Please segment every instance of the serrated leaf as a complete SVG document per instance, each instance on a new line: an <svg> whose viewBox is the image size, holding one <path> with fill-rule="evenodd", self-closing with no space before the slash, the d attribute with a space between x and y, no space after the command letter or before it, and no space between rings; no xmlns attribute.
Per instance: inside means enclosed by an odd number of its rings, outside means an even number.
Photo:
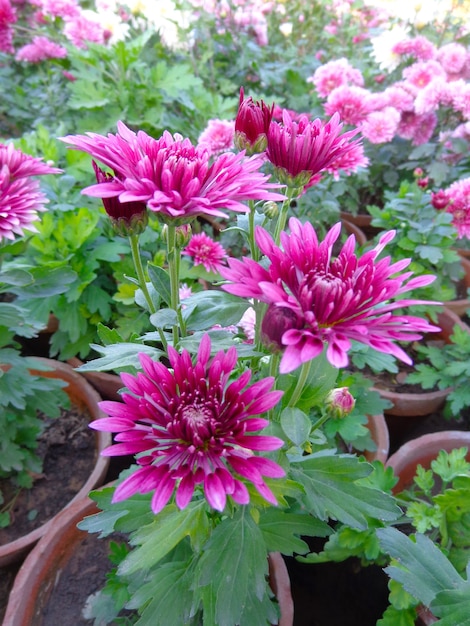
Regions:
<svg viewBox="0 0 470 626"><path fill-rule="evenodd" d="M205 547L198 565L197 586L211 586L216 597L215 622L218 626L232 626L240 623L243 609L247 602L249 594L254 593L258 600L262 599L266 592L266 577L268 572L267 551L260 528L256 525L247 508L242 506L232 518L226 518L214 530L210 539ZM217 572L221 572L221 576L213 576Z"/></svg>
<svg viewBox="0 0 470 626"><path fill-rule="evenodd" d="M429 607L435 596L441 591L448 589L457 588L461 585L463 580L450 562L435 544L426 535L416 534L416 542L412 541L409 537L394 528L377 529L379 542L383 550L399 563L399 566L391 565L384 570L392 578L402 584L407 591L425 605Z"/></svg>
<svg viewBox="0 0 470 626"><path fill-rule="evenodd" d="M292 477L304 487L306 494L304 501L307 510L320 519L325 520L330 517L356 528L366 528L368 523L366 518L371 517L383 520L395 520L401 513L393 497L380 491L354 482L365 477L372 471L372 467L354 456L323 453L292 464Z"/></svg>
<svg viewBox="0 0 470 626"><path fill-rule="evenodd" d="M377 621L376 626L415 626L416 620L416 611L414 608L404 609L398 609L391 605L386 608L382 618Z"/></svg>
<svg viewBox="0 0 470 626"><path fill-rule="evenodd" d="M192 534L200 521L201 510L205 511L205 500L193 501L185 509L180 510L174 505L169 505L157 515L153 522L141 528L133 534L130 541L132 545L137 545L119 567L119 574L127 576L141 569L148 569L154 566L186 537Z"/></svg>
<svg viewBox="0 0 470 626"><path fill-rule="evenodd" d="M145 607L136 624L140 626L167 626L171 624L188 624L193 602L193 592L191 588L193 583L192 570L189 562L170 562L163 564L148 574L148 582L138 588L131 598L127 605L129 609Z"/></svg>
<svg viewBox="0 0 470 626"><path fill-rule="evenodd" d="M308 551L309 547L303 540L299 538L301 535L321 537L327 536L331 531L330 527L324 522L311 516L299 514L294 514L275 509L269 509L261 514L259 525L269 551L278 551L285 555L291 555L295 552L299 554L303 554Z"/></svg>
<svg viewBox="0 0 470 626"><path fill-rule="evenodd" d="M440 626L470 626L470 581L462 581L459 588L446 590L438 593L432 602L430 607L433 613L440 618L438 622Z"/></svg>

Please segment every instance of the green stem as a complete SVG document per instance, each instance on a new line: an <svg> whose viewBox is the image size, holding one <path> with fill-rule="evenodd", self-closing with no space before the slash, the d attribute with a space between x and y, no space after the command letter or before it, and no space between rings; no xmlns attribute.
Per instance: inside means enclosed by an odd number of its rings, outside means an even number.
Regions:
<svg viewBox="0 0 470 626"><path fill-rule="evenodd" d="M280 241L280 233L284 230L287 220L288 213L290 206L291 202L297 195L297 189L286 187L286 199L283 203L281 207L276 226L274 236L275 245L279 245Z"/></svg>
<svg viewBox="0 0 470 626"><path fill-rule="evenodd" d="M327 413L320 418L312 425L310 433L314 431L324 424L330 417L331 416Z"/></svg>
<svg viewBox="0 0 470 626"><path fill-rule="evenodd" d="M306 381L308 377L312 361L310 360L302 365L298 380L297 381L296 386L290 398L288 403L288 407L294 407L299 399L303 391Z"/></svg>
<svg viewBox="0 0 470 626"><path fill-rule="evenodd" d="M129 238L133 262L140 288L142 291L151 314L155 313L156 309L149 292L147 286L145 274L139 250L139 235L133 234L128 236Z"/></svg>
<svg viewBox="0 0 470 626"><path fill-rule="evenodd" d="M170 308L176 312L178 323L173 326L173 344L176 348L180 337L179 332L183 337L186 334L184 321L181 310L179 294L180 251L177 246L176 237L176 226L169 223L167 233L167 242L168 264L170 283Z"/></svg>
<svg viewBox="0 0 470 626"><path fill-rule="evenodd" d="M259 259L259 249L255 242L255 232L254 234L255 226L255 204L253 200L249 200L249 212L248 216L249 224L248 237L251 255L251 258L256 261L260 260Z"/></svg>

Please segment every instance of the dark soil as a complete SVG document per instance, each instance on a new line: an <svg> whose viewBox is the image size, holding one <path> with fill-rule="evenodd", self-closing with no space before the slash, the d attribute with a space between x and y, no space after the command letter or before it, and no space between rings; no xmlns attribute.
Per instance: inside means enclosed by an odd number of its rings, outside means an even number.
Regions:
<svg viewBox="0 0 470 626"><path fill-rule="evenodd" d="M94 465L96 457L95 436L88 426L90 419L88 411L73 406L68 410L63 410L58 419L44 418L46 426L40 437L37 452L43 463L43 472L35 477L32 489L23 489L18 493L18 488L10 481L6 479L0 481L0 488L6 503L17 497L11 512L12 522L7 528L0 529L0 544L5 544L30 532L46 522L63 508L65 503L69 502L87 480Z"/></svg>
<svg viewBox="0 0 470 626"><path fill-rule="evenodd" d="M97 535L84 532L83 538L76 547L73 556L65 565L44 607L40 618L35 626L50 626L61 623L65 626L90 626L94 625L94 619L86 619L83 615L83 610L90 595L94 594L102 588L106 581L106 575L113 567L108 557L110 541L123 540L125 538L118 535L105 539L99 539ZM130 611L124 613L130 616Z"/></svg>
<svg viewBox="0 0 470 626"><path fill-rule="evenodd" d="M63 411L59 418L45 420L46 427L39 441L38 454L43 461L43 472L35 478L33 487L28 490L24 489L18 494L12 512L13 522L6 528L0 530L0 544L8 543L40 526L62 509L65 503L71 500L86 481L95 462L95 450L94 435L87 425L90 420L88 411L73 407L67 411ZM8 599L8 595L21 562L0 569L0 622L2 621ZM16 487L9 481L5 479L0 481L0 488L7 503L18 493Z"/></svg>

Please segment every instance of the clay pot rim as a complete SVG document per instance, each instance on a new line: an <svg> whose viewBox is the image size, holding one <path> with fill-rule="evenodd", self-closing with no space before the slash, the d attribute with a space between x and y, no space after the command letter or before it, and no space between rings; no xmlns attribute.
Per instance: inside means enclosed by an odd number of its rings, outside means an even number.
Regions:
<svg viewBox="0 0 470 626"><path fill-rule="evenodd" d="M56 517L78 500L102 483L108 469L110 459L101 455L102 450L112 444L112 437L110 433L95 431L95 444L97 456L94 466L88 478L76 495L64 506L62 510L43 524L29 533L18 538L6 544L0 545L0 566L8 565L20 559L49 529L53 524ZM61 373L58 377L62 378L80 392L90 413L92 419L98 419L105 416L97 404L102 400L100 396L92 386L77 372L69 365L63 362L41 357L33 357L38 361L53 368L54 372ZM44 375L54 377L52 371L41 372Z"/></svg>

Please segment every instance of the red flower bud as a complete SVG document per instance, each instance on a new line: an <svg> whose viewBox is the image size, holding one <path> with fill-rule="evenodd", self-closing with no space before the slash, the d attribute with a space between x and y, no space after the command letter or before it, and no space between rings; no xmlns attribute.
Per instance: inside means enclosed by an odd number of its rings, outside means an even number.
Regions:
<svg viewBox="0 0 470 626"><path fill-rule="evenodd" d="M261 328L261 337L263 344L267 346L271 351L277 352L282 350L286 347L282 343L282 336L287 330L294 329L298 329L302 327L302 323L297 314L291 309L285 307L277 306L271 304L268 308L263 318Z"/></svg>
<svg viewBox="0 0 470 626"><path fill-rule="evenodd" d="M272 119L273 109L273 105L269 108L263 101L255 103L251 97L245 99L243 87L240 90L240 99L238 113L235 122L235 136L234 140L235 144L239 150L246 150L247 154L261 153L265 151L267 143L267 134Z"/></svg>
<svg viewBox="0 0 470 626"><path fill-rule="evenodd" d="M342 387L333 389L330 391L326 399L326 404L329 411L335 418L342 418L351 413L355 405L355 400L347 387Z"/></svg>

